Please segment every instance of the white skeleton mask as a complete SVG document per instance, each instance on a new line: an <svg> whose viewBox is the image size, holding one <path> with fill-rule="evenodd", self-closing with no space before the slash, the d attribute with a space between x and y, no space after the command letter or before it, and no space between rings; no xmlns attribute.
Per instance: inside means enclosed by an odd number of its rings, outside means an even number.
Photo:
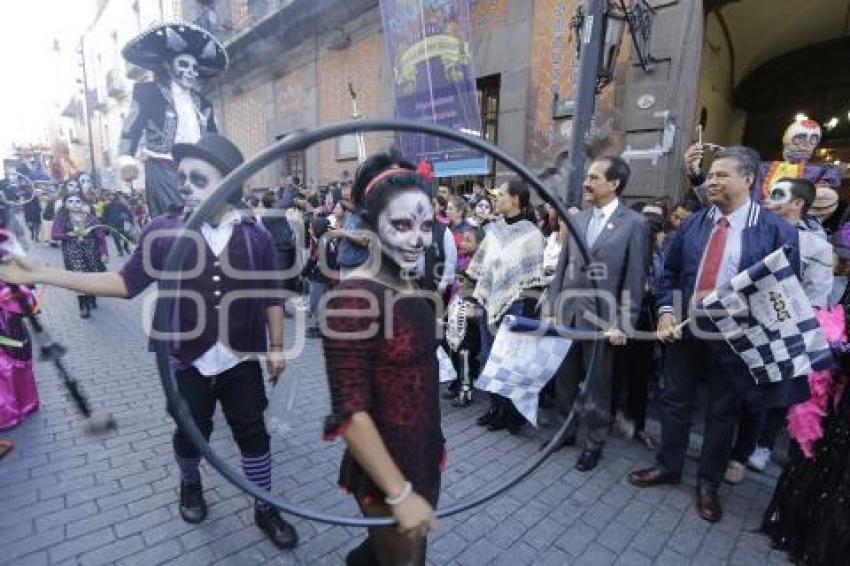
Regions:
<svg viewBox="0 0 850 566"><path fill-rule="evenodd" d="M223 178L222 173L210 163L194 157L185 157L178 163L178 177L181 185L180 192L183 198L186 209L192 210L198 208L212 194Z"/></svg>
<svg viewBox="0 0 850 566"><path fill-rule="evenodd" d="M84 193L86 193L93 188L92 180L90 176L86 174L81 174L79 177L79 184L80 190Z"/></svg>
<svg viewBox="0 0 850 566"><path fill-rule="evenodd" d="M383 252L405 272L412 272L416 269L418 260L423 256L425 249L431 245L433 237L432 233L434 212L429 197L419 190L405 190L392 197L379 215L377 221L377 233Z"/></svg>
<svg viewBox="0 0 850 566"><path fill-rule="evenodd" d="M193 89L196 85L198 77L198 65L197 60L193 55L184 53L175 57L172 61L169 71L173 82L186 89Z"/></svg>

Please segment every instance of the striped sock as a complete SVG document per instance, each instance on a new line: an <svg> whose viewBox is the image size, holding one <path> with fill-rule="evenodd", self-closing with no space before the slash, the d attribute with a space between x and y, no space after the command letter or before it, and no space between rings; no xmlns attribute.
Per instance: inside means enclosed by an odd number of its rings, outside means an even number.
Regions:
<svg viewBox="0 0 850 566"><path fill-rule="evenodd" d="M201 481L199 466L201 459L200 457L192 458L188 458L176 456L177 463L180 470L181 478L184 481L192 483L200 483Z"/></svg>
<svg viewBox="0 0 850 566"><path fill-rule="evenodd" d="M261 455L250 457L242 455L242 466L244 474L249 480L262 489L269 491L271 490L271 455L269 451ZM266 503L260 500L255 500L255 506L260 509L264 509L268 507Z"/></svg>

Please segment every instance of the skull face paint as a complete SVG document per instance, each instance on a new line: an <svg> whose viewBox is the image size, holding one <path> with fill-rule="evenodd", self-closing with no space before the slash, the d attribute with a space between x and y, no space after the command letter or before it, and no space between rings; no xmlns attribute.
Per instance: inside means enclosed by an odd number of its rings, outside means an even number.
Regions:
<svg viewBox="0 0 850 566"><path fill-rule="evenodd" d="M765 202L765 205L770 208L787 204L791 201L792 197L791 183L785 181L781 181L773 185Z"/></svg>
<svg viewBox="0 0 850 566"><path fill-rule="evenodd" d="M198 75L198 65L197 60L192 54L181 54L174 58L169 69L173 81L185 89L193 89L197 83Z"/></svg>
<svg viewBox="0 0 850 566"><path fill-rule="evenodd" d="M93 188L92 178L87 174L82 174L78 177L80 190L85 193L86 193Z"/></svg>
<svg viewBox="0 0 850 566"><path fill-rule="evenodd" d="M796 119L786 130L783 136L783 156L786 161L793 163L805 162L810 160L821 139L821 128L816 121L801 116Z"/></svg>
<svg viewBox="0 0 850 566"><path fill-rule="evenodd" d="M802 198L794 196L792 191L793 187L792 183L788 181L779 181L772 186L764 202L764 206L780 217L794 224L798 221L802 211ZM795 200L800 201L795 204Z"/></svg>
<svg viewBox="0 0 850 566"><path fill-rule="evenodd" d="M82 212L83 208L83 203L82 199L78 196L68 196L65 200L65 205L70 213L78 213Z"/></svg>
<svg viewBox="0 0 850 566"><path fill-rule="evenodd" d="M410 272L415 270L418 262L432 242L432 233L434 212L428 196L419 190L405 190L392 197L379 215L377 221L377 232L383 253L404 271Z"/></svg>
<svg viewBox="0 0 850 566"><path fill-rule="evenodd" d="M76 180L70 180L66 182L65 188L68 194L74 194L80 192L80 186Z"/></svg>
<svg viewBox="0 0 850 566"><path fill-rule="evenodd" d="M178 163L178 176L180 183L180 193L184 200L184 204L187 209L196 209L212 194L223 178L222 173L210 163L194 157L185 157Z"/></svg>

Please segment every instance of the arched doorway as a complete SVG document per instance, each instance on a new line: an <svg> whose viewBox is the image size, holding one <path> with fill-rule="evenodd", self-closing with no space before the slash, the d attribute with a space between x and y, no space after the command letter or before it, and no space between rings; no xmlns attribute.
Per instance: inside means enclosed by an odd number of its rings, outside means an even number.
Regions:
<svg viewBox="0 0 850 566"><path fill-rule="evenodd" d="M803 113L820 122L824 130L823 152L817 157L847 162L850 158L850 81L843 70L850 67L850 0L705 0L706 19L697 115L705 124L705 140L723 145L744 143L757 149L765 159L781 158L781 134L797 113ZM835 127L826 127L832 118L836 118Z"/></svg>

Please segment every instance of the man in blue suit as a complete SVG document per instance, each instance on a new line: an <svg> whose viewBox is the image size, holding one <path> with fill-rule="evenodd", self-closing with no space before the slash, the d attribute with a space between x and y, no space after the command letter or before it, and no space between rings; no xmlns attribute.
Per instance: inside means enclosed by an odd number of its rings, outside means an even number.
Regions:
<svg viewBox="0 0 850 566"><path fill-rule="evenodd" d="M742 147L730 147L718 152L707 176L707 196L712 205L691 215L676 232L666 251L663 273L659 281L658 334L668 343L664 372L664 391L661 397L662 441L655 467L631 472L628 481L639 487L680 483L699 380L703 377L708 387L708 404L703 442L698 471L696 501L697 513L706 521L717 522L723 514L717 492L729 459L740 405L744 399L760 399L769 406L788 401L795 403L809 396L806 380L800 379L757 387L745 364L729 346L699 306L700 301L714 290L728 283L732 277L785 244L793 246L791 264L799 271L798 235L792 226L750 199L750 190L757 177L759 157L755 151ZM686 329L680 331L676 325L687 316L692 320Z"/></svg>

